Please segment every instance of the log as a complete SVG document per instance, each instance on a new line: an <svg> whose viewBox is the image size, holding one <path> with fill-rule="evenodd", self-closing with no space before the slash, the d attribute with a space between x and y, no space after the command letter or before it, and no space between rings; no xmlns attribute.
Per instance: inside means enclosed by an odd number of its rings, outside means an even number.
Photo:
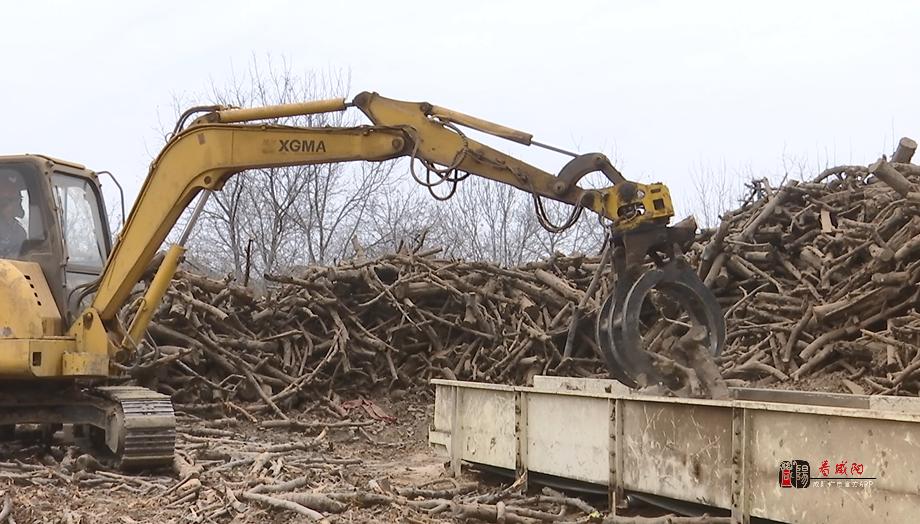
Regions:
<svg viewBox="0 0 920 524"><path fill-rule="evenodd" d="M902 137L899 141L898 145L895 151L892 155L891 160L892 163L910 163L913 156L917 148L917 143L913 139L906 137Z"/></svg>
<svg viewBox="0 0 920 524"><path fill-rule="evenodd" d="M909 258L912 258L920 249L920 236L915 236L907 241L895 252L894 257L895 261L901 262Z"/></svg>
<svg viewBox="0 0 920 524"><path fill-rule="evenodd" d="M711 288L716 287L720 288L725 287L728 279L727 272L723 271L725 262L729 255L721 251L715 258L710 265L707 274L703 275L704 281L704 285ZM721 277L720 275L725 275Z"/></svg>
<svg viewBox="0 0 920 524"><path fill-rule="evenodd" d="M756 231L765 220L774 213L778 206L782 204L791 191L796 185L798 181L792 180L785 185L766 203L758 214L742 231L740 236L744 240L751 240Z"/></svg>
<svg viewBox="0 0 920 524"><path fill-rule="evenodd" d="M913 184L892 166L883 157L868 167L868 172L873 175L893 189L902 197L906 198L910 192L915 190Z"/></svg>
<svg viewBox="0 0 920 524"><path fill-rule="evenodd" d="M728 233L733 217L732 213L729 212L722 215L719 227L704 248L700 256L699 273L700 278L705 278L711 273L711 269L717 258L723 255L722 248L725 237Z"/></svg>
<svg viewBox="0 0 920 524"><path fill-rule="evenodd" d="M540 281L559 294L568 299L576 303L580 303L584 297L585 293L574 288L567 282L561 278L542 269L537 269L534 274Z"/></svg>
<svg viewBox="0 0 920 524"><path fill-rule="evenodd" d="M319 512L334 513L341 513L347 510L347 506L340 502L336 501L321 493L297 492L291 493L282 493L276 496L278 499L290 501Z"/></svg>
<svg viewBox="0 0 920 524"><path fill-rule="evenodd" d="M613 249L612 245L609 242L603 252L599 266L594 275L587 289L575 310L570 325L566 339L563 352L563 358L567 358L571 357L576 336L576 332L583 318L588 302L593 296L600 282L603 270L609 262Z"/></svg>
<svg viewBox="0 0 920 524"><path fill-rule="evenodd" d="M3 502L2 509L0 509L0 523L5 522L9 519L12 513L12 500L9 493L5 493L3 498Z"/></svg>
<svg viewBox="0 0 920 524"><path fill-rule="evenodd" d="M729 255L729 256L725 264L728 270L739 277L745 280L752 280L756 278L756 273L742 263L737 255Z"/></svg>
<svg viewBox="0 0 920 524"><path fill-rule="evenodd" d="M872 283L883 286L903 286L910 280L910 273L906 271L895 271L897 272L879 273L872 275Z"/></svg>
<svg viewBox="0 0 920 524"><path fill-rule="evenodd" d="M322 513L302 505L296 502L251 492L244 492L239 495L240 498L294 512L308 517L310 520L328 524L328 521Z"/></svg>

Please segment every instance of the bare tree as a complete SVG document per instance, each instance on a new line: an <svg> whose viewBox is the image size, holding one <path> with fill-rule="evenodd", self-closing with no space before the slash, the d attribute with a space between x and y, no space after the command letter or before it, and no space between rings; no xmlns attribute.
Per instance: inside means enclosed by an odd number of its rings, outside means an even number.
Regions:
<svg viewBox="0 0 920 524"><path fill-rule="evenodd" d="M299 201L300 211L297 216L298 224L307 241L308 263L328 263L345 257L350 253L351 239L368 226L380 199L387 194L393 183L389 178L393 162L381 163L359 163L354 166L343 164L331 164L324 166L321 175L309 178L305 197Z"/></svg>
<svg viewBox="0 0 920 524"><path fill-rule="evenodd" d="M735 207L743 191L743 182L750 177L741 172L730 173L724 163L715 168L701 163L691 169L690 175L693 191L680 199L681 208L689 211L694 216L701 227L714 227L719 223L721 214Z"/></svg>
<svg viewBox="0 0 920 524"><path fill-rule="evenodd" d="M537 220L532 195L511 186L481 179L472 178L461 183L456 195L445 207L450 219L438 221L445 228L438 236L445 240L451 254L459 257L496 262L509 267L552 255L558 252L589 251L597 250L603 238L603 228L592 213L586 212L574 226L561 233L552 233L544 229ZM571 211L571 206L550 202L544 202L551 219L560 223Z"/></svg>
<svg viewBox="0 0 920 524"><path fill-rule="evenodd" d="M450 243L445 232L450 228L448 206L434 200L417 188L406 183L394 185L376 200L372 218L366 222L366 227L360 228L355 235L359 244L364 248L367 255L374 256L397 251L401 249L419 249L424 246L431 247L447 247Z"/></svg>
<svg viewBox="0 0 920 524"><path fill-rule="evenodd" d="M190 242L190 257L213 270L241 275L250 270L254 276L308 264L327 264L353 255L356 245L369 254L379 254L408 245L443 246L446 255L515 265L561 252L597 250L603 237L603 228L589 212L573 227L562 234L551 234L539 226L531 195L514 187L473 177L461 182L454 197L446 203L436 202L405 178L390 176L396 165L407 170L405 162L364 163L363 162L251 170L228 181L223 190L212 195ZM349 77L340 71L297 74L287 61L253 59L246 69L221 86L213 84L204 96L196 97L198 102L243 107L347 96ZM343 112L278 119L276 123L309 127L345 127L359 124L353 116ZM546 202L548 213L559 222L570 212L570 205Z"/></svg>
<svg viewBox="0 0 920 524"><path fill-rule="evenodd" d="M564 254L581 253L597 253L602 246L607 228L600 218L592 212L584 212L581 218L570 228L558 233L554 233L541 228L535 235L535 239L540 248L534 252L534 258L540 258L560 253ZM567 207L556 203L545 207ZM553 214L559 215L561 213L557 212ZM569 209L565 209L566 214Z"/></svg>
<svg viewBox="0 0 920 524"><path fill-rule="evenodd" d="M387 179L393 162L371 163L355 162L252 170L230 179L223 190L214 194L203 212L191 242L194 255L215 270L242 274L250 264L253 274L281 271L293 266L312 263L329 263L348 255L350 239L371 214L377 200L390 183ZM208 103L243 107L347 96L349 82L347 74L337 71L323 74L312 72L297 74L286 61L252 59L247 71L234 75L226 85L212 84L206 98ZM308 127L349 126L357 124L353 116L341 112L279 119L275 123Z"/></svg>

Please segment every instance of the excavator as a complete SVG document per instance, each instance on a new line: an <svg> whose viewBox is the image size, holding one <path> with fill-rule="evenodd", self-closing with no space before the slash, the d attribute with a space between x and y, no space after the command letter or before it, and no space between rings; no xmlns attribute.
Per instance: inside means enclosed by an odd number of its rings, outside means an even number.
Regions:
<svg viewBox="0 0 920 524"><path fill-rule="evenodd" d="M77 164L40 155L0 156L0 237L0 285L6 298L0 307L0 428L15 428L15 424L37 424L58 429L66 423L87 434L103 453L124 469L151 468L172 464L175 441L175 418L170 398L143 387L127 385L123 369L137 348L185 252L184 245L211 192L220 190L230 177L251 169L355 161L383 161L406 157L412 177L430 190L442 184L452 195L459 183L471 174L513 186L531 195L540 224L554 232L572 226L586 208L608 225L611 256L617 276L613 293L605 300L595 334L612 377L632 386L656 382L655 363L642 348L643 303L653 288L683 305L690 320L705 330L706 351L717 355L724 342L724 323L715 299L682 256L697 231L692 219L669 226L674 210L667 187L660 183L644 184L628 181L602 153L578 154L534 140L530 134L432 104L392 100L366 91L349 100L343 98L249 108L202 106L184 112L165 146L152 163L132 209L116 239L111 238L97 173ZM526 146L543 148L572 157L557 174L551 174L469 137L469 129ZM344 111L358 108L370 123L351 127L305 127L279 124L284 118ZM178 241L169 246L141 296L134 291L183 212L197 198L191 217ZM561 224L553 224L544 206L544 197L571 205L571 215ZM609 186L592 190L578 185L586 175L597 172L605 176ZM123 309L134 312L122 319Z"/></svg>

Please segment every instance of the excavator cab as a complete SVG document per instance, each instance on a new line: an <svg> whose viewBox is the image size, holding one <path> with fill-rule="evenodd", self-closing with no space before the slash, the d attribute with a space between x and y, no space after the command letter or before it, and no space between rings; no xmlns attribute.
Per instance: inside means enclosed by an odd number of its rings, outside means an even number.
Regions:
<svg viewBox="0 0 920 524"><path fill-rule="evenodd" d="M0 264L21 262L37 264L53 298L53 304L66 324L79 310L78 298L74 292L99 277L111 248L111 239L100 186L95 173L78 164L36 155L0 157L0 260Z"/></svg>

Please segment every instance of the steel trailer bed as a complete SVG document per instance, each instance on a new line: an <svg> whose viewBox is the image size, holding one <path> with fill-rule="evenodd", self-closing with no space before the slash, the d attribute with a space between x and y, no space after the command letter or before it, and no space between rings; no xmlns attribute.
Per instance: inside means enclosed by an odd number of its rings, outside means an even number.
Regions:
<svg viewBox="0 0 920 524"><path fill-rule="evenodd" d="M450 458L455 475L463 462L504 470L522 476L561 479L607 491L613 508L624 503L627 493L693 503L729 511L733 522L748 523L753 518L792 523L830 523L853 522L920 523L920 399L757 389L732 388L732 400L689 399L647 395L629 389L614 381L537 376L531 388L433 379L436 390L434 421L428 441Z"/></svg>

